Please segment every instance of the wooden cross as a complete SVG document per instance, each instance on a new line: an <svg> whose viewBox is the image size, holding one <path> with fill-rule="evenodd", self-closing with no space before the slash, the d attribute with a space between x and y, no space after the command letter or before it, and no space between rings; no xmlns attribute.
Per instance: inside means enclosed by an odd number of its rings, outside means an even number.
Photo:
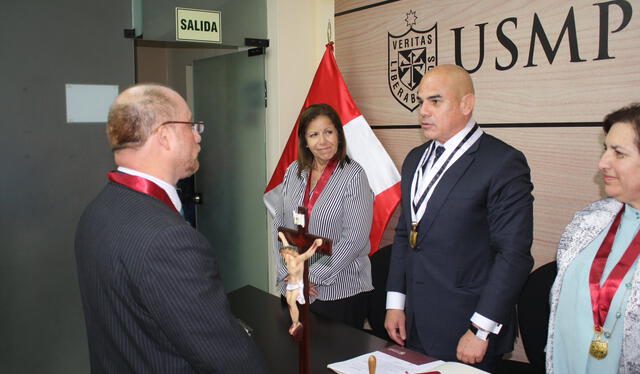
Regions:
<svg viewBox="0 0 640 374"><path fill-rule="evenodd" d="M311 365L309 345L310 326L309 319L309 262L305 260L303 274L303 292L305 303L301 306L300 320L302 324L302 336L294 335L294 337L299 343L299 368L301 374L311 374ZM303 207L298 207L298 214L304 215L305 221L302 225L297 225L297 230L290 229L282 226L278 228L278 232L282 232L289 243L297 246L300 254L305 253L316 239L322 239L322 244L315 251L329 256L332 254L332 240L330 239L307 233L308 220L307 209Z"/></svg>

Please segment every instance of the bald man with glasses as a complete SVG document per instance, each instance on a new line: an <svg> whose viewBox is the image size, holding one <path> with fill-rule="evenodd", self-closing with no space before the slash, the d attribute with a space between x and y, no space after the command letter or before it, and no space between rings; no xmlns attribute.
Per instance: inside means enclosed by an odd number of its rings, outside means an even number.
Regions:
<svg viewBox="0 0 640 374"><path fill-rule="evenodd" d="M175 187L178 180L188 177L199 169L198 156L204 123L193 122L191 111L182 97L170 88L154 84L141 84L129 88L121 93L110 108L107 126L107 134L118 169L108 174L108 183L83 213L77 229L75 247L79 280L86 322L92 373L226 373L237 372L266 373L264 361L253 342L232 315L209 242L180 216L181 204Z"/></svg>

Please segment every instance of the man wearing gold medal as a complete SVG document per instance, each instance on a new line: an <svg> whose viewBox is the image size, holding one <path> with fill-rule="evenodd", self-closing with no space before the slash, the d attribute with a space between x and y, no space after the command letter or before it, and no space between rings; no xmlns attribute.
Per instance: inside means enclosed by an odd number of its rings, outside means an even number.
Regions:
<svg viewBox="0 0 640 374"><path fill-rule="evenodd" d="M551 294L551 310L547 348L547 373L640 373L640 268L637 263L640 252L640 132L640 104L635 104L616 111L606 116L603 123L605 133L604 152L598 165L601 172L606 193L609 197L595 202L577 213L565 230L558 246L558 272Z"/></svg>
<svg viewBox="0 0 640 374"><path fill-rule="evenodd" d="M514 308L517 298L533 264L530 249L532 241L532 187L529 168L523 153L484 132L472 118L475 96L471 78L465 70L455 65L441 65L427 72L421 82L418 94L420 102L420 126L429 141L408 153L402 168L402 210L398 223L392 251L388 285L386 328L391 338L398 343L444 360L457 360L491 371L502 354L512 350L516 330Z"/></svg>

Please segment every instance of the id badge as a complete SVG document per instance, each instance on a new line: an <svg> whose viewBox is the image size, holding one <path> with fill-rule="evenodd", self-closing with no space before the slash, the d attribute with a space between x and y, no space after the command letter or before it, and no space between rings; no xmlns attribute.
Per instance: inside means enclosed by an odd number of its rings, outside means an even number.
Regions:
<svg viewBox="0 0 640 374"><path fill-rule="evenodd" d="M305 215L303 214L298 213L294 211L293 214L293 223L300 226L305 227Z"/></svg>

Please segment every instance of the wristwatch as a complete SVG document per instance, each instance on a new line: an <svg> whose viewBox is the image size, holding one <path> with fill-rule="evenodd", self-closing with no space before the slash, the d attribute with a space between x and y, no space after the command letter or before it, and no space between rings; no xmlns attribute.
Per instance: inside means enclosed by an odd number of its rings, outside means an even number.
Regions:
<svg viewBox="0 0 640 374"><path fill-rule="evenodd" d="M472 324L469 325L469 330L473 333L474 333L476 337L485 341L489 339L490 332L487 331L476 327Z"/></svg>

